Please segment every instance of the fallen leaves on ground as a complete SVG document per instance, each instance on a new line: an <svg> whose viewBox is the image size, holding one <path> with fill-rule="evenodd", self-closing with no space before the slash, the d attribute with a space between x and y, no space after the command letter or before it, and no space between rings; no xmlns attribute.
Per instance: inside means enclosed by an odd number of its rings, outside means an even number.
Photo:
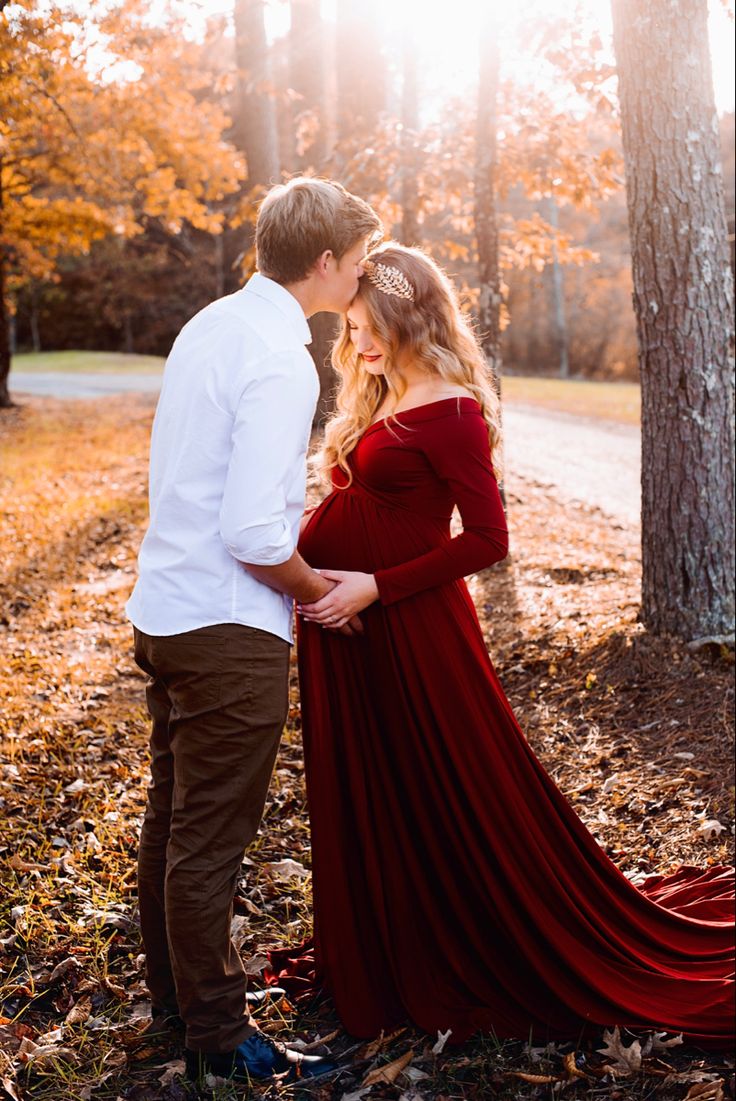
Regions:
<svg viewBox="0 0 736 1101"><path fill-rule="evenodd" d="M88 403L34 399L0 418L3 502L0 518L0 629L4 664L0 700L3 889L0 898L0 1095L18 1101L193 1101L197 1093L182 1084L181 1035L167 1028L151 1035L135 904L135 855L147 779L147 730L142 677L134 666L123 606L135 578L135 556L146 518L146 470L152 401L127 396ZM720 647L694 653L674 641L650 639L637 624L638 537L588 507L560 506L548 489L512 477L506 483L513 540L512 559L470 581L496 668L533 748L599 841L632 879L685 863L728 862L733 824L730 736L733 714L733 666ZM558 1089L568 1098L656 1097L661 1101L726 1101L733 1098L732 1064L659 1033L618 1036L622 1057L598 1053L600 1036L542 1047L485 1037L453 1049L407 1028L359 1047L342 1032L327 999L295 1014L287 1002L269 1005L259 1018L270 1035L300 1037L305 1050L331 1050L343 1069L332 1081L294 1087L263 1085L217 1090L218 1101L241 1098L332 1101L351 1095L386 1101L517 1101L549 1097ZM261 833L247 854L235 901L234 934L250 976L260 976L268 944L297 944L310 933L310 858L301 755L299 696L293 671L288 724ZM642 1058L638 1071L629 1062L637 1044ZM608 1074L622 1060L631 1073ZM405 1059L393 1082L384 1076Z"/></svg>
<svg viewBox="0 0 736 1101"><path fill-rule="evenodd" d="M685 1101L724 1101L724 1083L722 1079L712 1083L692 1086L688 1092Z"/></svg>
<svg viewBox="0 0 736 1101"><path fill-rule="evenodd" d="M604 1071L615 1076L626 1076L634 1074L641 1069L642 1061L641 1042L635 1039L627 1046L622 1043L619 1029L617 1025L612 1032L606 1030L603 1035L604 1047L597 1049L607 1061L604 1065Z"/></svg>
<svg viewBox="0 0 736 1101"><path fill-rule="evenodd" d="M395 1082L399 1076L411 1062L414 1054L411 1049L389 1063L370 1071L365 1077L363 1082L363 1086L371 1086L375 1084L391 1084Z"/></svg>

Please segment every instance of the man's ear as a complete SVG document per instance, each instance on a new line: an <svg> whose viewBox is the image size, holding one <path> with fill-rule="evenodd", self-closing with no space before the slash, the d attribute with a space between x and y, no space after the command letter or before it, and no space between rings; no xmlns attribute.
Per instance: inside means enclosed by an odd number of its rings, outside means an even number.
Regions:
<svg viewBox="0 0 736 1101"><path fill-rule="evenodd" d="M314 266L314 271L320 275L326 275L329 269L330 262L334 257L332 250L325 250L318 258Z"/></svg>

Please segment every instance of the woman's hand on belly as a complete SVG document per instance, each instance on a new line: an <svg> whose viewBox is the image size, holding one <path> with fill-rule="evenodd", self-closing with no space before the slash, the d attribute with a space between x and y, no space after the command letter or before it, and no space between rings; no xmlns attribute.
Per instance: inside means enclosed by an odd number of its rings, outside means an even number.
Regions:
<svg viewBox="0 0 736 1101"><path fill-rule="evenodd" d="M324 579L336 582L334 588L319 600L311 604L301 605L298 610L305 619L334 629L342 626L378 598L378 589L372 574L322 569L319 572Z"/></svg>

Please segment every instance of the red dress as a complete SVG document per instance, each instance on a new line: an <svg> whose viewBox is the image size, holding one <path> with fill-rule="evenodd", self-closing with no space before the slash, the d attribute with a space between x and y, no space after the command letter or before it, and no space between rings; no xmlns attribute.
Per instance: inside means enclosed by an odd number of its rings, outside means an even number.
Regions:
<svg viewBox="0 0 736 1101"><path fill-rule="evenodd" d="M431 402L369 427L351 457L354 482L344 489L344 478L311 517L299 547L312 566L374 573L381 598L361 614L366 633L351 639L303 622L298 639L306 776L312 834L316 970L349 1033L368 1038L409 1019L428 1032L453 1029L452 1041L461 1041L477 1030L494 1030L499 1037L576 1037L584 1024L659 1027L711 1046L726 1046L732 1036L734 941L732 868L687 869L637 890L610 861L536 759L514 718L488 657L477 616L462 577L506 556L506 523L490 460L486 425L473 398ZM451 539L449 525L454 503L462 515L464 533Z"/></svg>

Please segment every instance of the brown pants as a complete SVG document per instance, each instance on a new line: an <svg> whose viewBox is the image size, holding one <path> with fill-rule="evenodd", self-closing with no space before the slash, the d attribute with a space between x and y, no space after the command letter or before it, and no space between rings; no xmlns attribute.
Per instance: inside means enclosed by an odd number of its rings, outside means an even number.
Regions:
<svg viewBox="0 0 736 1101"><path fill-rule="evenodd" d="M135 659L150 678L145 692L151 719L151 782L140 840L138 881L141 928L146 957L146 978L154 1006L180 1014L186 1024L186 1046L195 1051L230 1052L256 1029L245 1002L246 980L242 963L230 937L233 896L244 851L258 830L288 705L289 644L281 638L247 626L226 623L171 636L149 636L135 629Z"/></svg>

